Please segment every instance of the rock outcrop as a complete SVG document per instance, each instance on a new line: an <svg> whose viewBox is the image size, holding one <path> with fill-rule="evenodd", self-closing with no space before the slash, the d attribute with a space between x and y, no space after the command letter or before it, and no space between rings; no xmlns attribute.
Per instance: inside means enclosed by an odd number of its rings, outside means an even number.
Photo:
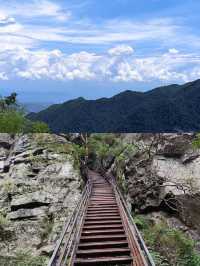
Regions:
<svg viewBox="0 0 200 266"><path fill-rule="evenodd" d="M122 134L121 138L124 143L128 143L135 146L135 150L126 160L122 169L123 175L123 179L126 184L127 190L127 198L134 213L141 213L160 217L161 216L170 223L177 221L176 224L180 229L184 228L195 240L200 240L200 154L200 150L193 148L192 143L196 135L192 134ZM110 170L115 176L117 173L117 164L115 161Z"/></svg>
<svg viewBox="0 0 200 266"><path fill-rule="evenodd" d="M0 215L6 222L6 226L0 225L0 257L5 256L14 256L15 252L22 250L30 250L33 255L51 255L64 223L68 218L80 198L80 184L81 180L79 171L74 168L72 155L59 151L58 147L69 144L66 138L60 136L44 134L28 135L17 135L13 136L6 134L0 134Z"/></svg>

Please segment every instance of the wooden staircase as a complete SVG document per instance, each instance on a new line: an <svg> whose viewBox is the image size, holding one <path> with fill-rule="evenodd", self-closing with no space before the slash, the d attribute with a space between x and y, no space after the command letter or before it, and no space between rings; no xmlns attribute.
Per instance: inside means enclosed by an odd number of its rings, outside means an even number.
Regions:
<svg viewBox="0 0 200 266"><path fill-rule="evenodd" d="M113 189L110 185L105 179L100 176L96 177L93 177L92 183L93 185L92 192L87 209L79 243L78 243L74 265L76 266L87 265L131 265L133 259L126 234L118 206Z"/></svg>
<svg viewBox="0 0 200 266"><path fill-rule="evenodd" d="M113 177L103 177L96 173L88 170L88 180L82 194L81 198L73 212L70 218L67 219L60 237L55 248L52 256L47 266L111 266L156 266L134 222L131 214L127 206L126 202Z"/></svg>

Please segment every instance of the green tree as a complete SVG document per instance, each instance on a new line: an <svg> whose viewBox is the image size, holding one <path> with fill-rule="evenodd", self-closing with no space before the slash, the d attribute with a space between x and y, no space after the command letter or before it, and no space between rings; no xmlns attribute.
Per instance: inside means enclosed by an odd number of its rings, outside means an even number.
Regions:
<svg viewBox="0 0 200 266"><path fill-rule="evenodd" d="M0 132L3 133L49 133L50 131L48 125L43 122L38 121L34 122L33 122L29 120L25 117L25 114L22 109L17 103L17 95L15 92L8 96L0 99Z"/></svg>
<svg viewBox="0 0 200 266"><path fill-rule="evenodd" d="M9 110L5 112L0 112L0 132L3 133L19 133L23 132L25 127L26 121L25 117L19 112L13 110Z"/></svg>
<svg viewBox="0 0 200 266"><path fill-rule="evenodd" d="M15 93L11 93L11 95L7 97L5 97L5 102L7 106L13 105L16 104L17 93L13 92Z"/></svg>
<svg viewBox="0 0 200 266"><path fill-rule="evenodd" d="M32 123L32 128L31 132L34 133L49 133L50 131L50 130L47 124L43 122L37 121Z"/></svg>
<svg viewBox="0 0 200 266"><path fill-rule="evenodd" d="M11 93L11 95L0 99L0 109L1 113L3 111L7 111L8 109L12 109L10 108L14 106L16 107L16 103L17 93L13 92L15 93Z"/></svg>

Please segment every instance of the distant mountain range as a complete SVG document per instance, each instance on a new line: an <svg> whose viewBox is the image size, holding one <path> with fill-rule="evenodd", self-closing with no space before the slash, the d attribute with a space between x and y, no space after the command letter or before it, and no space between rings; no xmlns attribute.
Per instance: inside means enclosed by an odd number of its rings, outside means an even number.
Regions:
<svg viewBox="0 0 200 266"><path fill-rule="evenodd" d="M33 120L40 120L48 123L52 131L56 133L63 132L136 132L179 132L200 131L200 80L180 85L175 84L154 89L150 91L144 92L125 91L111 98L103 98L96 100L86 100L83 98L79 98L65 102L62 104L55 104L38 113L31 113L27 116Z"/></svg>
<svg viewBox="0 0 200 266"><path fill-rule="evenodd" d="M45 109L49 106L53 104L49 103L42 103L28 102L24 102L26 103L21 103L22 107L26 110L24 111L28 113L33 112L39 112L44 109Z"/></svg>

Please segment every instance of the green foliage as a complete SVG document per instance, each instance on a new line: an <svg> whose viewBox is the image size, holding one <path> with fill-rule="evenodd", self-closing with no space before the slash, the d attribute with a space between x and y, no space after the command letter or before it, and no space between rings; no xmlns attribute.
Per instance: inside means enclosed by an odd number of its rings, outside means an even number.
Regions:
<svg viewBox="0 0 200 266"><path fill-rule="evenodd" d="M145 240L150 249L157 265L163 266L167 265L174 266L174 265L179 266L200 266L200 255L197 254L195 250L195 242L187 236L181 231L170 227L164 222L160 222L155 224L149 219L143 216L136 216L134 219L136 224L143 234Z"/></svg>
<svg viewBox="0 0 200 266"><path fill-rule="evenodd" d="M126 91L109 99L104 99L89 101L80 98L60 104L54 105L36 114L31 114L32 118L42 120L48 122L53 131L68 132L142 132L148 132L152 133L161 132L174 132L178 129L182 132L189 132L198 130L200 128L199 117L199 94L200 80L181 86L177 85L165 86L151 91L151 93L146 93ZM62 116L63 120L59 118Z"/></svg>
<svg viewBox="0 0 200 266"><path fill-rule="evenodd" d="M50 130L47 124L43 122L37 121L36 122L32 122L32 126L31 133L46 133L50 132Z"/></svg>
<svg viewBox="0 0 200 266"><path fill-rule="evenodd" d="M200 148L200 134L199 132L196 136L196 137L192 144L194 148L198 148L196 149Z"/></svg>
<svg viewBox="0 0 200 266"><path fill-rule="evenodd" d="M34 133L39 132L37 133L42 133L49 132L49 128L48 128L47 124L38 121L34 122L31 121L26 118L24 113L22 109L19 105L16 104L16 100L17 94L13 92L10 96L3 98L0 99L0 132L3 133L30 133L28 132Z"/></svg>
<svg viewBox="0 0 200 266"><path fill-rule="evenodd" d="M116 171L117 182L120 188L125 195L127 192L127 185L124 174L125 162L128 158L135 153L136 149L136 148L133 144L129 144L122 141L119 134L105 133L102 134L91 134L88 140L88 153L95 155L97 159L98 158L102 165L103 168L104 166L104 159L105 161L108 157L112 158L112 156L115 161Z"/></svg>
<svg viewBox="0 0 200 266"><path fill-rule="evenodd" d="M17 93L13 92L15 93L11 93L11 95L7 97L6 96L4 100L6 105L8 106L16 104L16 101Z"/></svg>
<svg viewBox="0 0 200 266"><path fill-rule="evenodd" d="M111 146L113 145L112 135L112 133L110 137L109 134L92 134L89 138L88 146L89 150L89 153L94 153L98 157L101 159L105 158L108 155L110 147Z"/></svg>
<svg viewBox="0 0 200 266"><path fill-rule="evenodd" d="M24 116L19 112L12 110L11 110L4 112L0 112L0 132L3 133L19 133L23 132L26 124L26 120Z"/></svg>
<svg viewBox="0 0 200 266"><path fill-rule="evenodd" d="M166 258L159 254L159 252L152 251L151 254L156 265L157 266L170 266L170 265Z"/></svg>
<svg viewBox="0 0 200 266"><path fill-rule="evenodd" d="M15 93L11 93L11 95L7 97L1 98L0 99L0 111L4 111L8 109L10 109L17 106L16 101L17 94L14 92Z"/></svg>
<svg viewBox="0 0 200 266"><path fill-rule="evenodd" d="M19 251L18 253L17 251L15 258L12 258L0 257L0 265L3 266L45 266L47 263L47 259L43 256L34 256L28 251Z"/></svg>
<svg viewBox="0 0 200 266"><path fill-rule="evenodd" d="M84 146L79 145L77 144L73 144L72 146L72 150L71 155L73 156L74 160L74 166L76 169L80 169L81 162L85 160L85 157L87 153L86 147Z"/></svg>
<svg viewBox="0 0 200 266"><path fill-rule="evenodd" d="M128 152L129 152L134 148L136 148L134 146L129 144L123 143L120 137L115 134L109 133L106 133L102 134L92 134L89 138L88 146L89 148L89 152L94 153L100 158L103 159L111 155L117 158L118 162L120 162L124 160Z"/></svg>

